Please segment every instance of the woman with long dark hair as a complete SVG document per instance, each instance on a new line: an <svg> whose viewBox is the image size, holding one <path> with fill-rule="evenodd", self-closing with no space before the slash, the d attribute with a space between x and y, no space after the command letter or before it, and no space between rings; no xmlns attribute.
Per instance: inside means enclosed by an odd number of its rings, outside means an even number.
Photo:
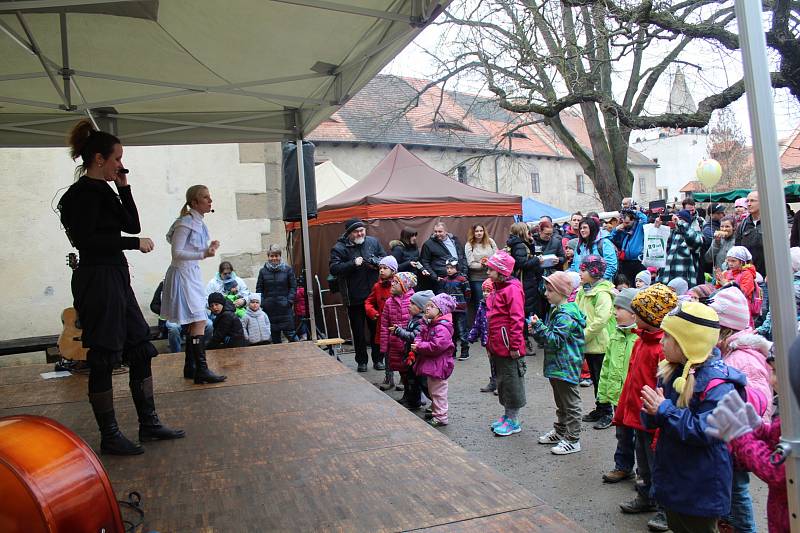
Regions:
<svg viewBox="0 0 800 533"><path fill-rule="evenodd" d="M80 263L73 273L71 285L75 308L80 318L83 346L88 348L87 359L89 400L101 434L101 452L118 455L142 454L145 449L126 438L120 430L116 420L113 401L112 369L123 362L129 367L129 386L138 416L140 442L185 437L183 430L173 430L161 424L155 409L151 360L158 352L150 342L150 329L142 314L132 289L125 250L138 250L143 253L152 252L154 245L150 238L122 236L121 232L137 235L141 230L138 213L122 162L123 148L117 136L94 129L90 121L84 118L72 128L68 140L72 159L81 161L76 171L79 177L60 199L58 206L61 222L70 241L80 254ZM108 185L114 181L116 192Z"/></svg>
<svg viewBox="0 0 800 533"><path fill-rule="evenodd" d="M410 227L406 226L401 230L400 239L390 241L389 245L391 255L398 261L398 272L412 272L419 276L421 264L419 262L419 250L417 246L417 240L418 232Z"/></svg>
<svg viewBox="0 0 800 533"><path fill-rule="evenodd" d="M576 272L580 272L579 267L584 256L593 255L601 255L607 264L603 278L609 280L613 280L617 271L618 263L616 248L609 238L600 235L600 226L598 220L588 215L580 221L579 228L579 240L570 269Z"/></svg>
<svg viewBox="0 0 800 533"><path fill-rule="evenodd" d="M199 265L200 260L215 256L220 243L210 239L208 229L204 222L204 215L212 211L212 199L208 188L204 185L193 185L187 189L184 203L177 218L167 232L166 239L171 246L172 261L165 276L162 298L162 314L168 321L188 326L188 335L185 351L184 378L193 379L195 384L216 383L224 381L227 377L218 375L208 369L206 358L204 334L207 317L206 307L208 299L206 295Z"/></svg>

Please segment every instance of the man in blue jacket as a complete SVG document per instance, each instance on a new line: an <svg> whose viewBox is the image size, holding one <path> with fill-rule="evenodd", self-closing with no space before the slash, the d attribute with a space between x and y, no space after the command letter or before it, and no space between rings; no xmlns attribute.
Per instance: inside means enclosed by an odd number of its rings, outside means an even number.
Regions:
<svg viewBox="0 0 800 533"><path fill-rule="evenodd" d="M611 235L611 240L619 247L620 253L618 272L622 274L632 283L638 273L645 269L640 260L643 252L644 236L644 226L647 222L647 216L639 210L631 209L622 209L621 214L622 221Z"/></svg>

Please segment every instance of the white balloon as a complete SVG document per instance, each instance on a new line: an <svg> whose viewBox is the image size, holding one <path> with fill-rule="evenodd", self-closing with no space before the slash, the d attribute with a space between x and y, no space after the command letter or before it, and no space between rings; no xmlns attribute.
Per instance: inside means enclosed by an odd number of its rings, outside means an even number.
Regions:
<svg viewBox="0 0 800 533"><path fill-rule="evenodd" d="M721 165L715 159L704 159L698 165L696 171L696 177L705 187L710 188L714 187L720 180L722 173Z"/></svg>

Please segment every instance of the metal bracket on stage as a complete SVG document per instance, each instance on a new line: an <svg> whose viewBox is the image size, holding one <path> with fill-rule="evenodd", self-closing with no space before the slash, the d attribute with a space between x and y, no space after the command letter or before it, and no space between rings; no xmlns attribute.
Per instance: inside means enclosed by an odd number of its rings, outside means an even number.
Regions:
<svg viewBox="0 0 800 533"><path fill-rule="evenodd" d="M781 442L777 445L775 450L771 454L769 459L771 464L777 466L783 464L790 455L792 454L793 450L800 450L800 441L793 441L781 439Z"/></svg>

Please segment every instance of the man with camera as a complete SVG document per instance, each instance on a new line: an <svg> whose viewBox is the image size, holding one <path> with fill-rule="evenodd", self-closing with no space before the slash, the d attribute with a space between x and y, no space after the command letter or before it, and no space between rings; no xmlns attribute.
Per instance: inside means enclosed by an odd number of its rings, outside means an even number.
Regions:
<svg viewBox="0 0 800 533"><path fill-rule="evenodd" d="M366 372L368 362L365 323L370 331L370 339L375 338L374 323L367 320L364 303L378 277L378 265L381 259L386 253L377 239L366 235L365 223L356 217L345 222L345 231L331 250L329 265L330 273L337 278L343 303L347 308L355 351L355 358L359 372ZM382 371L380 354L373 350L372 356L373 366Z"/></svg>

